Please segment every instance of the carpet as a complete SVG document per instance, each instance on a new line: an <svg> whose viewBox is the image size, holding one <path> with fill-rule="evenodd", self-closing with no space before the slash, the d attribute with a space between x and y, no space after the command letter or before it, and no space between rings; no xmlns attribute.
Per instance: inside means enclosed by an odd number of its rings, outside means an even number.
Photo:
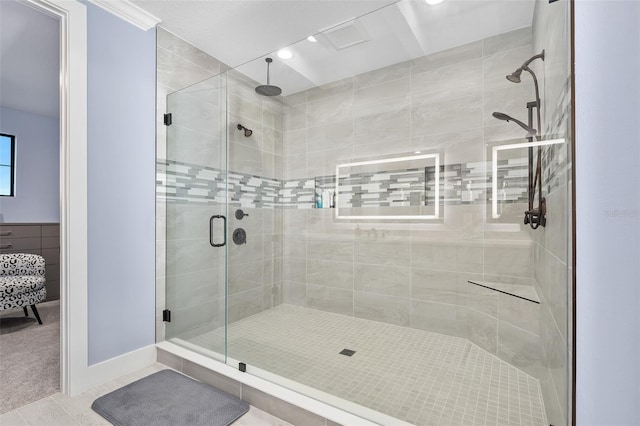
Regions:
<svg viewBox="0 0 640 426"><path fill-rule="evenodd" d="M59 301L52 301L38 304L37 309L44 324L39 325L29 307L29 317L25 317L22 309L7 311L0 311L0 391L0 414L46 397L59 391L60 375L60 334Z"/></svg>
<svg viewBox="0 0 640 426"><path fill-rule="evenodd" d="M127 385L95 400L92 405L92 409L116 426L172 426L179 425L202 426L228 426L250 409L248 403L204 383L199 382L172 370L163 370Z"/></svg>

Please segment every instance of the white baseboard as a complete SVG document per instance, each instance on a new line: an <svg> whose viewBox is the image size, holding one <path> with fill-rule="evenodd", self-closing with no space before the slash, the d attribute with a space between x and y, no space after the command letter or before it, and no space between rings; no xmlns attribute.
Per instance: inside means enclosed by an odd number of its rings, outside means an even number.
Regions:
<svg viewBox="0 0 640 426"><path fill-rule="evenodd" d="M157 359L157 352L155 344L144 347L102 362L89 366L82 378L82 383L80 392L114 380L119 377L147 367L155 363Z"/></svg>

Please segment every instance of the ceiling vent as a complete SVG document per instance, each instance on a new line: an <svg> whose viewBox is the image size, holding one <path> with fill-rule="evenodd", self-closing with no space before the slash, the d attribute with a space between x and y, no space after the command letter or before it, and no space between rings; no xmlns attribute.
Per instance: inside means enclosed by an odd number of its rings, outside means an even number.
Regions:
<svg viewBox="0 0 640 426"><path fill-rule="evenodd" d="M366 31L361 23L355 20L353 20L320 32L327 42L337 50L341 50L369 41L370 39Z"/></svg>

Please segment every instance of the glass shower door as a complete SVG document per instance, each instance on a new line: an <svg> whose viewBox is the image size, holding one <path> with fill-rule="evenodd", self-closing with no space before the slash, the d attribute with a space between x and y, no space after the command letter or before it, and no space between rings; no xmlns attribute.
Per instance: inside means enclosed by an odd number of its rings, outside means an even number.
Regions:
<svg viewBox="0 0 640 426"><path fill-rule="evenodd" d="M168 95L165 122L167 126L167 147L165 169L161 177L165 179L166 223L166 303L163 315L166 326L165 336L167 340L224 361L226 354L226 287L227 217L226 80L225 75L220 75Z"/></svg>

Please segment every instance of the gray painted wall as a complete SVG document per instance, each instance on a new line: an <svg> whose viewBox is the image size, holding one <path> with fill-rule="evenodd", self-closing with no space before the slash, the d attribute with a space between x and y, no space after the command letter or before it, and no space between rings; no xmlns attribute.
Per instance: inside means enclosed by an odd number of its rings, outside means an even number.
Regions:
<svg viewBox="0 0 640 426"><path fill-rule="evenodd" d="M8 108L0 108L0 132L16 136L16 197L0 197L0 222L59 222L60 213L59 190L59 124L58 119Z"/></svg>
<svg viewBox="0 0 640 426"><path fill-rule="evenodd" d="M89 363L93 364L154 343L155 257L154 229L155 213L155 30L142 31L91 4L87 4L88 28L88 317Z"/></svg>
<svg viewBox="0 0 640 426"><path fill-rule="evenodd" d="M578 0L575 4L576 170L577 290L577 405L576 422L580 425L640 425L640 284L640 144L640 58L640 2L628 1L586 2ZM614 179L606 178L613 171Z"/></svg>

